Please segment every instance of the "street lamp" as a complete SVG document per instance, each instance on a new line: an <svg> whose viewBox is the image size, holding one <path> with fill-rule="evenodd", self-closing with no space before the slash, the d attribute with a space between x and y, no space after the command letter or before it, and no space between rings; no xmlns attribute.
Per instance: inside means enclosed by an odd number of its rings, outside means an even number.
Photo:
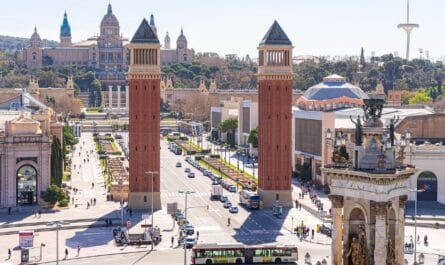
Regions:
<svg viewBox="0 0 445 265"><path fill-rule="evenodd" d="M423 192L426 190L420 189L408 189L409 192L415 192L415 206L414 219L415 223L414 238L414 261L416 264L416 260L417 251L416 253L417 247L417 202L418 196L417 196L419 192ZM420 257L419 258L420 260Z"/></svg>
<svg viewBox="0 0 445 265"><path fill-rule="evenodd" d="M185 194L185 203L184 207L185 211L185 218L187 221L187 195L195 193L194 191L177 191L181 194ZM184 265L186 265L187 264L186 259L187 259L186 254L187 256L186 250L186 246L185 241L183 245L184 251Z"/></svg>
<svg viewBox="0 0 445 265"><path fill-rule="evenodd" d="M53 222L47 223L47 226L55 226L56 228L56 265L60 264L59 263L59 230L62 225L70 224L68 223L70 222L62 221L57 221Z"/></svg>
<svg viewBox="0 0 445 265"><path fill-rule="evenodd" d="M153 203L154 195L154 176L155 174L159 174L159 172L155 171L147 171L146 174L150 174L151 176L152 181L151 184L152 189L151 194L152 192L151 205L151 220L152 230L154 227L154 201Z"/></svg>

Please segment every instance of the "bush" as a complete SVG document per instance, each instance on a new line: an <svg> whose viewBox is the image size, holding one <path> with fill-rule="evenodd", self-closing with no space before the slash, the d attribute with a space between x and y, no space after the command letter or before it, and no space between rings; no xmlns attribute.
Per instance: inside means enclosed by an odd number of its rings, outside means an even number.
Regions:
<svg viewBox="0 0 445 265"><path fill-rule="evenodd" d="M69 199L67 197L66 199L62 199L62 200L58 202L58 206L63 207L67 207L69 203Z"/></svg>
<svg viewBox="0 0 445 265"><path fill-rule="evenodd" d="M64 200L68 200L68 196L66 194L64 190L56 185L50 185L47 190L42 192L42 199L46 202L48 202L54 204L57 202L60 202Z"/></svg>

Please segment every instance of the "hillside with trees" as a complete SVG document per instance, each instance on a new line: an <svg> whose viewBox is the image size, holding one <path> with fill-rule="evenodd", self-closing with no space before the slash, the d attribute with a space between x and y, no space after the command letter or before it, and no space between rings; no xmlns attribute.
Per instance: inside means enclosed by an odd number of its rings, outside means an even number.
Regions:
<svg viewBox="0 0 445 265"><path fill-rule="evenodd" d="M29 38L16 37L6 36L0 35L0 50L10 54L14 54L15 52L19 51L28 46L29 46ZM45 47L54 47L58 46L58 42L50 40L44 39L42 40L44 48Z"/></svg>

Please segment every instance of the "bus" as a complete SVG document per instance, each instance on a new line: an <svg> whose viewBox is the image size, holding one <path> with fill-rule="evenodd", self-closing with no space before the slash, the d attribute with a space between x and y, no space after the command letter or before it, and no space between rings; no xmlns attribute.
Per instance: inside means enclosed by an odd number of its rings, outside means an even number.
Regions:
<svg viewBox="0 0 445 265"><path fill-rule="evenodd" d="M239 193L240 204L248 208L253 209L258 209L260 206L260 198L258 194L254 192L247 190L241 190Z"/></svg>
<svg viewBox="0 0 445 265"><path fill-rule="evenodd" d="M192 248L191 260L191 264L240 264L245 263L249 264L256 263L295 263L298 259L298 250L296 246L290 245L282 245L248 246L236 243L232 244L214 243L216 244L200 244Z"/></svg>

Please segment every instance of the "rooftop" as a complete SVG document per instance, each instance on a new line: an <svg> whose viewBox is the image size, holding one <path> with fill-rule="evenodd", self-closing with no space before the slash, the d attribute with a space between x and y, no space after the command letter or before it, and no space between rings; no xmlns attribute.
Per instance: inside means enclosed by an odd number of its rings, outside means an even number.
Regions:
<svg viewBox="0 0 445 265"><path fill-rule="evenodd" d="M267 32L263 38L260 43L260 46L265 45L292 45L291 41L289 39L281 27L276 20L274 22Z"/></svg>
<svg viewBox="0 0 445 265"><path fill-rule="evenodd" d="M131 38L131 43L145 43L158 44L160 43L158 38L156 34L150 26L147 20L144 18L141 23L132 39Z"/></svg>
<svg viewBox="0 0 445 265"><path fill-rule="evenodd" d="M345 78L336 74L325 77L322 82L309 88L303 95L304 98L308 100L324 100L336 98L346 97L358 99L364 99L368 98L368 95L358 87L346 82Z"/></svg>

